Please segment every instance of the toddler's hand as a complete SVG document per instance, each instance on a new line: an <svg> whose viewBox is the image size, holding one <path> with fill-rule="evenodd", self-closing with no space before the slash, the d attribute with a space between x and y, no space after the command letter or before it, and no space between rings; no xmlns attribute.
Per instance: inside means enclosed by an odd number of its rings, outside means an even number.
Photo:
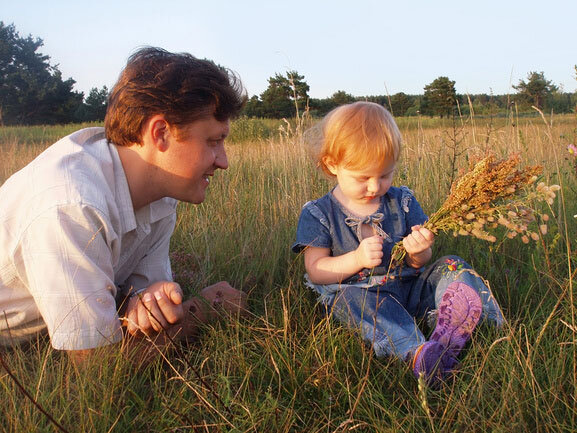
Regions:
<svg viewBox="0 0 577 433"><path fill-rule="evenodd" d="M361 240L358 248L355 251L355 256L358 264L363 268L372 268L381 264L383 254L382 248L383 242L383 237L376 235Z"/></svg>
<svg viewBox="0 0 577 433"><path fill-rule="evenodd" d="M423 252L431 248L434 242L435 235L429 230L419 225L418 225L411 227L412 232L403 239L403 244L406 250L409 255L418 254Z"/></svg>

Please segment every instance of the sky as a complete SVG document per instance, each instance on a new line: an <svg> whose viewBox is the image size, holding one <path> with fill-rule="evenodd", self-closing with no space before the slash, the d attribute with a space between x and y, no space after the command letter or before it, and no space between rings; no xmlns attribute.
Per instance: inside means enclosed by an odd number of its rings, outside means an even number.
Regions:
<svg viewBox="0 0 577 433"><path fill-rule="evenodd" d="M441 75L454 81L458 94L488 93L499 94L516 93L513 88L532 71L544 72L545 77L566 92L576 92L577 37L575 31L577 0L536 1L532 0L396 0L203 0L115 0L86 1L78 0L0 0L0 19L5 25L14 24L21 37L31 35L42 39L44 44L38 51L49 56L51 65L58 65L64 79L71 78L76 81L74 89L88 94L91 88L112 87L130 54L142 46L157 46L175 52L188 52L200 58L207 58L240 74L249 96L259 95L267 88L269 77L296 69L310 86L309 97L327 98L340 89L354 96L380 95L397 93L422 94L424 87Z"/></svg>

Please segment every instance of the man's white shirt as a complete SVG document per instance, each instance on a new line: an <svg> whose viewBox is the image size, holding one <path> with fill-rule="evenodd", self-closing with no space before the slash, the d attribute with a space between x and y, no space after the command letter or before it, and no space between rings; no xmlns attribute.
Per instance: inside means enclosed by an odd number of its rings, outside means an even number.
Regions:
<svg viewBox="0 0 577 433"><path fill-rule="evenodd" d="M0 344L7 344L27 338L47 328L54 348L64 350L88 349L118 342L122 337L115 299L119 290L139 289L157 281L172 279L169 257L169 244L176 220L176 199L164 198L134 212L127 180L115 145L106 141L103 128L87 128L67 136L51 146L28 165L8 179L0 188Z"/></svg>

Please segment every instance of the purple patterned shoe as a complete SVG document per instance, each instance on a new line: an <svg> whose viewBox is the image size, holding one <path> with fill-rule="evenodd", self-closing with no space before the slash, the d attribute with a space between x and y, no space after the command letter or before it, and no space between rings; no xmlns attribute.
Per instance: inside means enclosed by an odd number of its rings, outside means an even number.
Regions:
<svg viewBox="0 0 577 433"><path fill-rule="evenodd" d="M418 347L413 358L413 372L418 379L422 373L427 383L433 386L437 385L447 377L453 370L457 363L457 356L469 339L480 318L482 310L481 299L473 288L461 282L453 282L448 287L443 296L438 309L437 323L429 341Z"/></svg>
<svg viewBox="0 0 577 433"><path fill-rule="evenodd" d="M479 321L482 311L482 303L480 298L476 291L465 283L459 282L453 282L448 287L443 295L438 310L438 315L436 327L431 336L430 341L438 342L443 346L447 348L447 357L452 358L452 361L447 360L447 367L452 362L453 366L456 364L456 357L470 338L473 331Z"/></svg>
<svg viewBox="0 0 577 433"><path fill-rule="evenodd" d="M435 386L445 378L451 370L452 364L451 359L447 355L447 350L441 343L434 341L427 341L418 347L413 358L413 365L412 363L413 372L417 378L422 374L427 384ZM449 365L446 364L449 360Z"/></svg>

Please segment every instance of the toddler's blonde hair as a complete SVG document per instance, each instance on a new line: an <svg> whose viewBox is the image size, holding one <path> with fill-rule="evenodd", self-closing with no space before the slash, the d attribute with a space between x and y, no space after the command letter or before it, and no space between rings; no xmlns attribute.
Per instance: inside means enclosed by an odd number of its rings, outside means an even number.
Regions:
<svg viewBox="0 0 577 433"><path fill-rule="evenodd" d="M317 164L328 176L333 176L326 165L327 159L340 166L353 170L369 167L379 164L383 167L392 160L397 161L400 155L401 145L401 134L391 114L381 105L370 102L356 102L351 104L342 105L329 112L317 127L315 150Z"/></svg>

